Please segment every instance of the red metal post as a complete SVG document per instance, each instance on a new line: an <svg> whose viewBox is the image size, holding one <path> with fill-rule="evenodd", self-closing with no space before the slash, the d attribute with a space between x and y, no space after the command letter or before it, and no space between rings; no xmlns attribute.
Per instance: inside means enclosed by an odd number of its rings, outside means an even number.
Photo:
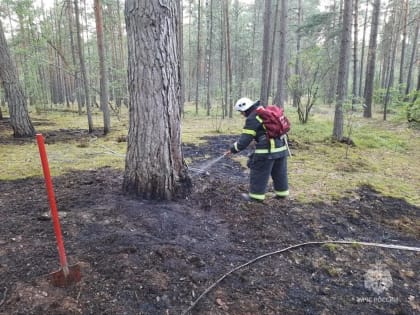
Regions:
<svg viewBox="0 0 420 315"><path fill-rule="evenodd" d="M47 191L53 223L59 254L60 260L60 264L63 269L68 272L67 258L66 257L62 235L56 203L52 182L49 169L48 160L45 148L44 142L44 138L42 134L36 134L36 136L42 165Z"/></svg>

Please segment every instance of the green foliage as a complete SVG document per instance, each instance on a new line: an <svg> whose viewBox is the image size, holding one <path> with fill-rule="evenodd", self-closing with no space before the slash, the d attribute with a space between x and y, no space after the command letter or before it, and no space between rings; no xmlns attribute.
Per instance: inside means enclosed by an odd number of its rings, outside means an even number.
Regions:
<svg viewBox="0 0 420 315"><path fill-rule="evenodd" d="M406 107L407 115L407 120L410 122L415 122L419 123L420 121L420 91L414 91L409 97L412 101L407 103Z"/></svg>
<svg viewBox="0 0 420 315"><path fill-rule="evenodd" d="M297 110L300 122L304 124L308 121L311 110L317 100L320 83L330 69L330 68L326 66L325 58L325 54L322 48L317 46L313 46L302 51L300 56L301 62L300 71L301 71L299 75L291 75L288 80L288 87L297 106Z"/></svg>
<svg viewBox="0 0 420 315"><path fill-rule="evenodd" d="M310 16L305 20L305 24L301 26L299 30L298 30L301 35L311 37L313 38L315 36L319 38L324 38L337 35L335 34L330 34L329 29L331 28L332 22L336 15L332 12L320 12Z"/></svg>

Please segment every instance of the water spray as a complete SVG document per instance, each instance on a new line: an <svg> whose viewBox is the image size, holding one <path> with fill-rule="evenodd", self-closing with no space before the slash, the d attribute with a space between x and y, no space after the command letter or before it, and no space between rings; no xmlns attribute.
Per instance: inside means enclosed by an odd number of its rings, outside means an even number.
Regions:
<svg viewBox="0 0 420 315"><path fill-rule="evenodd" d="M206 171L219 161L226 156L226 154L220 155L222 156L217 157L205 162L204 164L197 168L191 168L189 169L196 173L196 174L192 176L197 176L195 175L206 173Z"/></svg>

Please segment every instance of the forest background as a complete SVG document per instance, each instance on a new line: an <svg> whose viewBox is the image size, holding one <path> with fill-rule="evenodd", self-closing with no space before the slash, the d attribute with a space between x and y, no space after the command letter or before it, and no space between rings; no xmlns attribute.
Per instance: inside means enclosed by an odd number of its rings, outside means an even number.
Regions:
<svg viewBox="0 0 420 315"><path fill-rule="evenodd" d="M254 99L270 97L281 106L286 100L296 108L301 122L306 122L313 104L335 104L340 61L340 40L342 32L344 9L352 11L351 57L344 61L350 67L345 81L346 104L351 103L354 109L364 110L367 117L371 117L370 102L366 102L366 79L373 79L373 106L382 111L385 120L388 111L405 108L409 120L418 120L418 105L414 105L419 83L419 69L417 49L419 21L419 2L414 0L375 1L353 1L352 8L344 8L344 1L301 1L208 1L183 1L183 83L185 102L194 104L196 115L200 107L207 109L207 115L218 113L221 117L232 116L232 102L243 95ZM79 106L80 114L87 101L97 105L100 92L100 61L95 23L95 12L100 4L103 22L104 56L109 103L114 110L128 101L127 86L127 55L123 6L122 1L90 1L12 1L2 0L1 15L5 34L29 105L38 108L61 106ZM373 22L379 28L377 39L369 38ZM375 61L369 55L369 46L377 52ZM75 15L75 4L79 3L79 20ZM374 62L373 73L369 72L369 62ZM379 11L373 13L374 4L380 4ZM377 21L372 15L378 14ZM2 96L2 106L6 105Z"/></svg>

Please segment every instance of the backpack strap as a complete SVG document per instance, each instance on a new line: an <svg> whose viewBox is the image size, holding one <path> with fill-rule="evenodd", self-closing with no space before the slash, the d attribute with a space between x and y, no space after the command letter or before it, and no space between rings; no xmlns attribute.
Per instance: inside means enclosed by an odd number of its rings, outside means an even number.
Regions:
<svg viewBox="0 0 420 315"><path fill-rule="evenodd" d="M256 115L256 119L261 123L263 127L266 132L266 136L268 144L268 153L271 153L271 149L274 148L275 148L275 139L273 139L268 136L268 131L267 133L266 126L264 124L263 120L260 116Z"/></svg>

